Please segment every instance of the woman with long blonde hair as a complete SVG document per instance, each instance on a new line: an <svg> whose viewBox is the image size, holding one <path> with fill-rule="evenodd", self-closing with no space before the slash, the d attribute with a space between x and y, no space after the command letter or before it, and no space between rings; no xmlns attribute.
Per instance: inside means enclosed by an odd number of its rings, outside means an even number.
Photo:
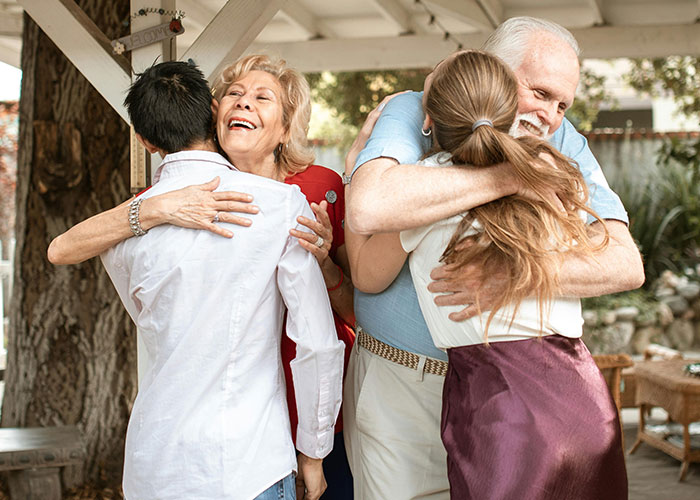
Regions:
<svg viewBox="0 0 700 500"><path fill-rule="evenodd" d="M464 214L400 233L400 243L391 244L382 234L384 250L371 266L352 266L381 274L389 285L407 258L421 308L435 345L447 351L449 364L444 386L441 434L447 453L451 497L457 499L626 499L627 485L617 411L604 381L582 340L581 304L577 298L559 297L558 269L564 252L593 256L608 243L594 244L586 233L585 215L603 222L587 205L587 188L577 167L547 143L533 137L510 136L518 105L516 78L500 59L480 51L464 51L450 57L437 66L423 101L426 114L424 134L433 134L433 154L420 162L427 166L470 165L475 168L509 161L523 184L533 191L557 191L563 205L513 195L479 206ZM493 308L463 322L452 322L447 316L463 307L437 307L429 290L430 272L442 262L454 267L472 266L507 277L507 288ZM372 238L365 241L367 256L372 252Z"/></svg>

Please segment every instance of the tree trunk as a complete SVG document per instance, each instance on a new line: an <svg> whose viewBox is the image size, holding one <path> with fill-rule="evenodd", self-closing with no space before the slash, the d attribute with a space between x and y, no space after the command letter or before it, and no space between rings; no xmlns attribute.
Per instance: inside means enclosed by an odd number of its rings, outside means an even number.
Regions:
<svg viewBox="0 0 700 500"><path fill-rule="evenodd" d="M29 17L25 15L22 60L23 77L21 98L18 167L15 275L1 426L6 427L76 425L83 431L87 449L86 480L107 486L120 483L126 425L137 387L136 372L135 330L99 260L93 259L79 266L55 267L48 263L45 252L51 239L79 221L113 206L128 197L129 144L127 125ZM123 24L129 13L129 0L78 0L79 4L109 38L123 36L128 29Z"/></svg>

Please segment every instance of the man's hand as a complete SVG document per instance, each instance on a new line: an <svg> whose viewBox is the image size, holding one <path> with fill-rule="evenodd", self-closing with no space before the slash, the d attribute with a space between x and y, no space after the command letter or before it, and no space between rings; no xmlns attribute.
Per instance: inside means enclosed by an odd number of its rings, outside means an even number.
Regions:
<svg viewBox="0 0 700 500"><path fill-rule="evenodd" d="M475 316L480 312L490 310L496 302L498 297L503 295L507 282L506 276L499 274L492 274L486 278L481 269L474 265L467 265L457 270L452 266L444 265L434 269L431 273L431 277L434 281L427 287L430 292L443 294L435 297L434 302L439 306L449 306L462 305L466 306L463 310L451 313L448 317L453 321L462 321ZM477 306L477 291L478 295L478 309Z"/></svg>
<svg viewBox="0 0 700 500"><path fill-rule="evenodd" d="M297 500L318 500L326 489L327 485L324 475L322 465L322 459L317 459L311 458L299 452L297 459L298 459L298 473L296 479Z"/></svg>

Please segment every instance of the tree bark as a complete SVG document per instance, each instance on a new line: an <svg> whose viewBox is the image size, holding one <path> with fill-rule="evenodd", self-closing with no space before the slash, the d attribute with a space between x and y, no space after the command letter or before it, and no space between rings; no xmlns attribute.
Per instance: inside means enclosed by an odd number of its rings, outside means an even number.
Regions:
<svg viewBox="0 0 700 500"><path fill-rule="evenodd" d="M121 479L126 425L137 387L136 372L135 329L97 258L78 266L55 267L48 263L45 252L51 239L79 221L115 205L128 197L129 144L126 124L30 18L25 14L22 59L23 78L20 104L15 273L2 418L2 427L77 425L83 432L87 448L86 479L97 484L114 487ZM123 36L128 29L123 23L129 13L129 0L78 0L79 4L109 38Z"/></svg>

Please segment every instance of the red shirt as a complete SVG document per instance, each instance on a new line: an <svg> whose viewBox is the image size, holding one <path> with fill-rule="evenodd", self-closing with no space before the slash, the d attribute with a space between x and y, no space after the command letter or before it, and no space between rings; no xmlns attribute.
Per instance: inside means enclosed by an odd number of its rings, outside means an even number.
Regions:
<svg viewBox="0 0 700 500"><path fill-rule="evenodd" d="M328 214L333 230L333 239L329 255L334 260L337 249L344 244L344 190L340 176L335 172L327 168L311 164L306 170L285 179L285 183L298 185L301 191L306 197L309 203L319 203L325 199L328 203ZM298 419L290 363L294 359L296 352L296 345L284 333L281 344L281 351L287 390L287 399L293 438L295 442ZM345 343L345 361L344 368L347 369L350 353L355 337L353 326L347 323L337 315L334 310L333 314L338 338ZM336 432L342 431L342 411L336 423Z"/></svg>

